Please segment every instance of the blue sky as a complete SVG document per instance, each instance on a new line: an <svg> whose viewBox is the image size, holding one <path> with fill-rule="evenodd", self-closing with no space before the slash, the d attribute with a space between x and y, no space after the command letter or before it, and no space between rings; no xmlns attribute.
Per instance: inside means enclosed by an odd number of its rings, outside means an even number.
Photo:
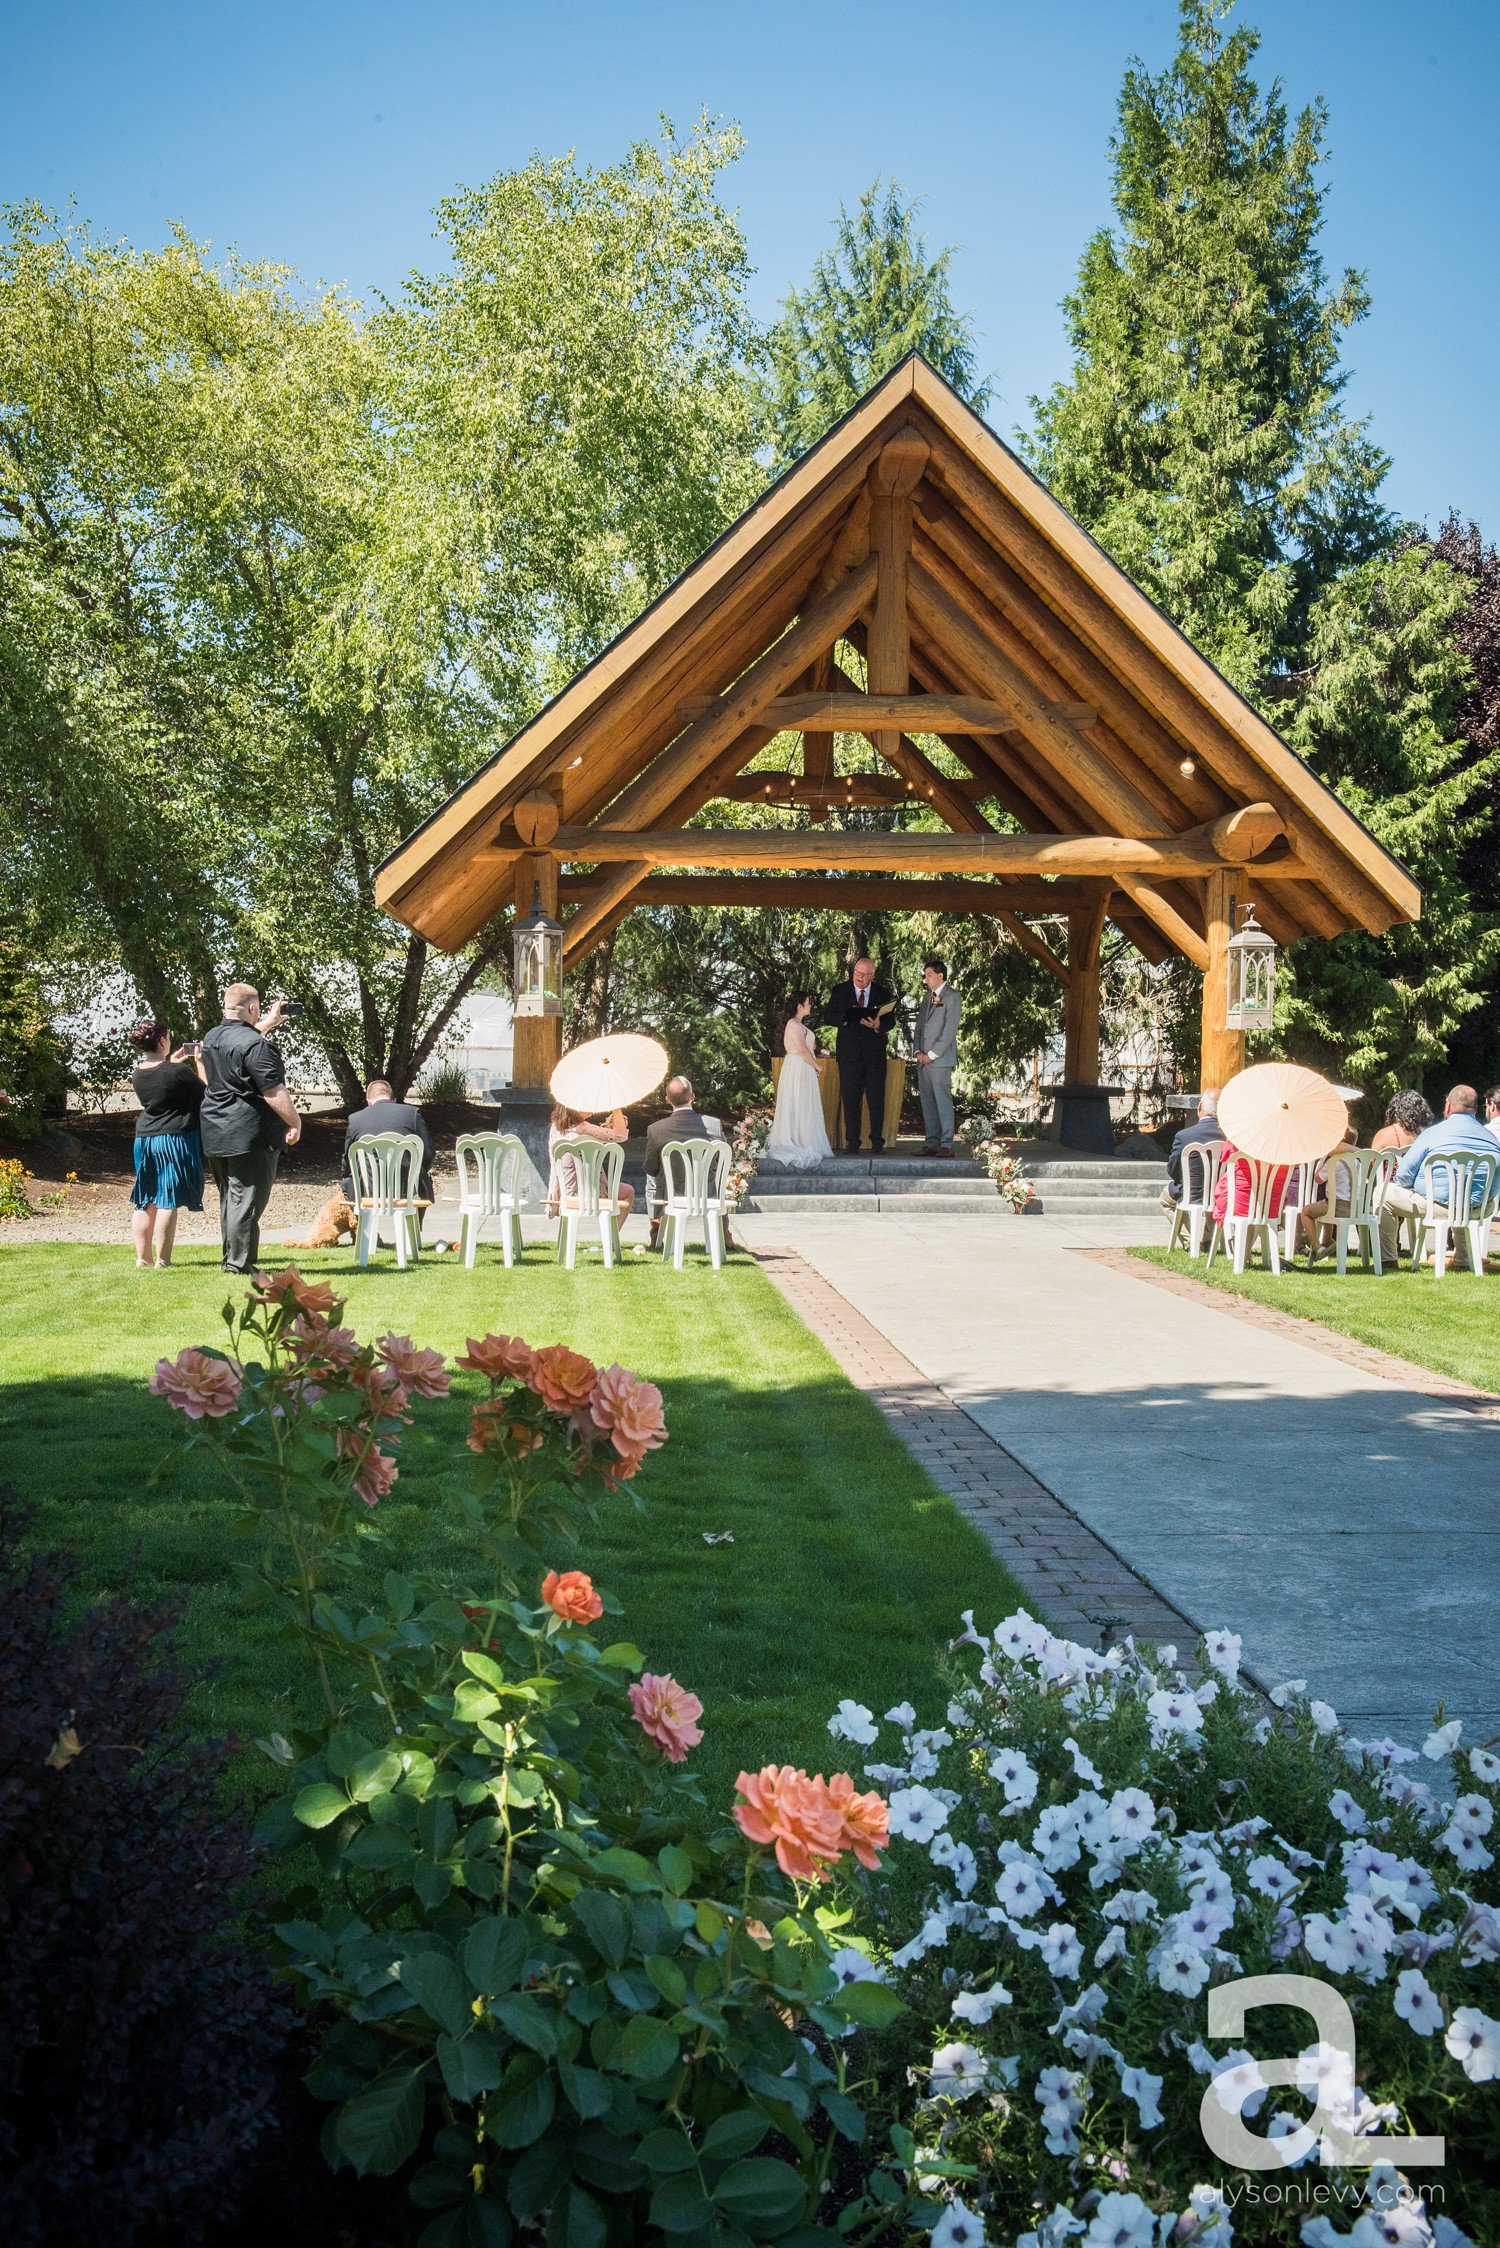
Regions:
<svg viewBox="0 0 1500 2248"><path fill-rule="evenodd" d="M922 193L932 241L960 243L955 292L978 320L982 361L997 379L991 418L1005 434L1067 363L1059 306L1087 232L1107 216L1107 144L1122 67L1133 51L1158 66L1173 48L1173 0L632 0L515 5L513 0L193 0L0 1L7 83L0 197L67 201L105 230L154 243L175 216L196 235L368 293L434 257L428 213L440 194L544 150L606 160L667 110L681 126L703 109L741 121L749 147L730 183L756 263L756 309L766 316L826 242L834 209L881 172ZM1294 103L1323 93L1331 111L1327 261L1368 271L1375 310L1349 342L1350 399L1395 460L1387 495L1403 512L1434 523L1453 505L1500 538L1500 450L1493 375L1500 352L1500 134L1500 0L1250 0L1241 12L1263 30L1262 75L1280 75Z"/></svg>

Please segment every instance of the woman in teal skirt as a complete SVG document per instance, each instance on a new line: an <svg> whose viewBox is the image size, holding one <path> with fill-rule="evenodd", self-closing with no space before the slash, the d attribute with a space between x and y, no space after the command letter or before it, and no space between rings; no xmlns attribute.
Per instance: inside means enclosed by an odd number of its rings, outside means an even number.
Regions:
<svg viewBox="0 0 1500 2248"><path fill-rule="evenodd" d="M186 1045L173 1050L168 1024L156 1018L144 1018L129 1033L130 1043L142 1057L132 1074L132 1089L141 1109L135 1129L132 1231L138 1269L170 1267L179 1208L202 1211L204 1170L198 1112L205 1091Z"/></svg>

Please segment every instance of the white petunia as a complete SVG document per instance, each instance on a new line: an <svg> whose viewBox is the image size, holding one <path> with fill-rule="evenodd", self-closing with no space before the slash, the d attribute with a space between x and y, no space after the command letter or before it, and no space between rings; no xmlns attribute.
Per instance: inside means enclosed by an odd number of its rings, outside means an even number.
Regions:
<svg viewBox="0 0 1500 2248"><path fill-rule="evenodd" d="M1022 1856L1005 1866L995 1885L996 1900L1008 1913L1023 1921L1032 1918L1053 1892L1051 1884L1035 1861Z"/></svg>
<svg viewBox="0 0 1500 2248"><path fill-rule="evenodd" d="M1158 1910L1157 1899L1147 1890L1120 1890L1103 1908L1103 1916L1107 1919L1141 1926L1156 1916Z"/></svg>
<svg viewBox="0 0 1500 2248"><path fill-rule="evenodd" d="M1080 2248L1153 2248L1158 2238L1156 2217L1137 2194L1110 2193L1102 2194Z"/></svg>
<svg viewBox="0 0 1500 2248"><path fill-rule="evenodd" d="M1153 2129L1163 2122L1159 2099L1165 2079L1133 2064L1120 2070L1121 2093L1138 2107L1140 2124L1143 2129Z"/></svg>
<svg viewBox="0 0 1500 2248"><path fill-rule="evenodd" d="M941 1908L928 1914L917 1934L892 1955L892 1963L899 1971L947 1942L951 1924L948 1912Z"/></svg>
<svg viewBox="0 0 1500 2248"><path fill-rule="evenodd" d="M1249 1885L1260 1894L1279 1902L1294 1893L1299 1885L1291 1869L1281 1860L1271 1855L1263 1854L1252 1859L1246 1873Z"/></svg>
<svg viewBox="0 0 1500 2248"><path fill-rule="evenodd" d="M1075 1829L1084 1845L1096 1851L1109 1839L1110 1829L1109 1805L1101 1795L1091 1790L1082 1790L1065 1807L1071 1816Z"/></svg>
<svg viewBox="0 0 1500 2248"><path fill-rule="evenodd" d="M1019 1750L1007 1749L999 1752L992 1758L988 1768L991 1777L1001 1785L1009 1805L1015 1808L1024 1808L1034 1801L1039 1785L1038 1775L1026 1757Z"/></svg>
<svg viewBox="0 0 1500 2248"><path fill-rule="evenodd" d="M1268 2089L1258 2061L1245 2049L1234 2049L1212 2064L1211 2087L1220 2106L1229 2114L1256 2115L1263 2103Z"/></svg>
<svg viewBox="0 0 1500 2248"><path fill-rule="evenodd" d="M839 1949L833 1953L830 1964L842 1988L859 1981L883 1982L887 1979L885 1969L855 1947L847 1946Z"/></svg>
<svg viewBox="0 0 1500 2248"><path fill-rule="evenodd" d="M1242 1638L1224 1627L1205 1632L1202 1643L1204 1658L1211 1668L1230 1680L1237 1678L1241 1658Z"/></svg>
<svg viewBox="0 0 1500 2248"><path fill-rule="evenodd" d="M1344 2048L1322 2041L1303 2049L1295 2060L1297 2089L1326 2107L1345 2107L1351 2103L1354 2095L1353 2061Z"/></svg>
<svg viewBox="0 0 1500 2248"><path fill-rule="evenodd" d="M1232 1924L1232 1913L1222 1906L1196 1900L1192 1906L1171 1916L1163 1933L1166 1944L1189 1944L1200 1949L1213 1949Z"/></svg>
<svg viewBox="0 0 1500 2248"><path fill-rule="evenodd" d="M1195 1904L1210 1906L1225 1913L1226 1921L1232 1921L1237 1911L1237 1900L1232 1880L1222 1866L1214 1865L1191 1877L1189 1884Z"/></svg>
<svg viewBox="0 0 1500 2248"><path fill-rule="evenodd" d="M1044 1809L1033 1832L1031 1847L1050 1873L1062 1872L1076 1864L1081 1854L1081 1846L1071 1808L1065 1805L1051 1805Z"/></svg>
<svg viewBox="0 0 1500 2248"><path fill-rule="evenodd" d="M1271 1690L1269 1698L1275 1707L1284 1708L1305 1694L1308 1682L1304 1678L1284 1682Z"/></svg>
<svg viewBox="0 0 1500 2248"><path fill-rule="evenodd" d="M1162 1689L1148 1696L1146 1706L1154 1741L1159 1743L1173 1737L1190 1735L1202 1730L1202 1709L1192 1694L1180 1689Z"/></svg>
<svg viewBox="0 0 1500 2248"><path fill-rule="evenodd" d="M872 1712L862 1704L846 1698L839 1703L837 1712L828 1722L827 1729L832 1736L863 1746L871 1745L877 1739L878 1729Z"/></svg>
<svg viewBox="0 0 1500 2248"><path fill-rule="evenodd" d="M1482 1871L1493 1863L1493 1854L1480 1839L1478 1835L1454 1823L1445 1829L1439 1839L1460 1867L1468 1871Z"/></svg>
<svg viewBox="0 0 1500 2248"><path fill-rule="evenodd" d="M1421 1969L1413 1967L1405 1969L1398 1975L1393 2003L1395 2012L1419 2035L1429 2036L1442 2027L1442 2008L1439 2000Z"/></svg>
<svg viewBox="0 0 1500 2248"><path fill-rule="evenodd" d="M1045 1933L1040 1948L1043 1961L1055 1976L1064 1979L1076 1979L1081 1971L1083 1956L1081 1944L1072 1923L1057 1922L1052 1924Z"/></svg>
<svg viewBox="0 0 1500 2248"><path fill-rule="evenodd" d="M1110 1930L1093 1955L1093 1966L1101 1968L1128 1955L1128 1944L1123 1926L1117 1925Z"/></svg>
<svg viewBox="0 0 1500 2248"><path fill-rule="evenodd" d="M1335 1790L1329 1800L1328 1809L1335 1820L1347 1833L1354 1834L1366 1831L1368 1824L1367 1815L1362 1806L1345 1790L1341 1788Z"/></svg>
<svg viewBox="0 0 1500 2248"><path fill-rule="evenodd" d="M1068 1736L1063 1743L1070 1755L1075 1776L1083 1780L1093 1787L1102 1787L1104 1783L1101 1773L1082 1750L1074 1737Z"/></svg>
<svg viewBox="0 0 1500 2248"><path fill-rule="evenodd" d="M1195 1946L1184 1943L1168 1946L1157 1959L1155 1970L1158 1987L1167 1992L1188 1997L1198 1997L1209 1979L1209 1963L1203 1952Z"/></svg>
<svg viewBox="0 0 1500 2248"><path fill-rule="evenodd" d="M1330 1735L1338 1730L1339 1722L1336 1711L1330 1704L1323 1700L1313 1699L1307 1703L1307 1712L1317 1730L1324 1735Z"/></svg>
<svg viewBox="0 0 1500 2248"><path fill-rule="evenodd" d="M1451 1720L1430 1733L1423 1743L1422 1752L1424 1757L1435 1762L1441 1761L1451 1754L1456 1747L1462 1731L1462 1720Z"/></svg>
<svg viewBox="0 0 1500 2248"><path fill-rule="evenodd" d="M1337 1973L1348 1971L1354 1964L1357 1955L1352 1931L1342 1922L1335 1922L1322 1912L1307 1915L1304 1925L1303 1942L1309 1956Z"/></svg>
<svg viewBox="0 0 1500 2248"><path fill-rule="evenodd" d="M1445 2042L1448 2052L1460 2061L1469 2080L1476 2083L1489 2082L1500 2076L1500 2024L1474 2007L1460 2007L1454 2010L1446 2033Z"/></svg>
<svg viewBox="0 0 1500 2248"><path fill-rule="evenodd" d="M1033 1654L1038 1644L1049 1636L1045 1627L1039 1624L1025 1610L1020 1610L1003 1620L996 1628L991 1641L997 1651L1015 1661L1020 1661Z"/></svg>
<svg viewBox="0 0 1500 2248"><path fill-rule="evenodd" d="M889 1797L889 1834L925 1845L947 1823L948 1807L933 1793L921 1786L911 1786L896 1791Z"/></svg>
<svg viewBox="0 0 1500 2248"><path fill-rule="evenodd" d="M910 1702L902 1702L893 1707L885 1713L885 1721L895 1725L904 1732L908 1732L916 1725L916 1712Z"/></svg>
<svg viewBox="0 0 1500 2248"><path fill-rule="evenodd" d="M929 2237L932 2248L985 2248L987 2237L982 2221L956 2196L949 2204L933 2228Z"/></svg>
<svg viewBox="0 0 1500 2248"><path fill-rule="evenodd" d="M1118 1839L1138 1840L1154 1829L1157 1816L1156 1806L1144 1791L1134 1786L1114 1791L1109 1804L1109 1820L1111 1833Z"/></svg>
<svg viewBox="0 0 1500 2248"><path fill-rule="evenodd" d="M1467 1755L1470 1768L1475 1778L1486 1784L1493 1784L1500 1780L1500 1758L1484 1748L1474 1747L1468 1750Z"/></svg>
<svg viewBox="0 0 1500 2248"><path fill-rule="evenodd" d="M1493 1828L1495 1816L1494 1806L1487 1797L1473 1792L1458 1797L1451 1809L1450 1823L1475 1836L1485 1836Z"/></svg>
<svg viewBox="0 0 1500 2248"><path fill-rule="evenodd" d="M957 2041L940 2046L932 2056L930 2086L931 2096L965 2099L983 2088L989 2073L985 2056L969 2043Z"/></svg>
<svg viewBox="0 0 1500 2248"><path fill-rule="evenodd" d="M975 2026L985 2026L999 2008L1013 2003L1013 1996L1002 1983L997 1982L984 1991L962 1991L955 1995L951 2009L954 2016Z"/></svg>
<svg viewBox="0 0 1500 2248"><path fill-rule="evenodd" d="M959 1895L966 1898L972 1893L978 1874L977 1862L971 1848L966 1843L956 1840L946 1828L936 1836L930 1847L930 1853L933 1863L947 1870Z"/></svg>

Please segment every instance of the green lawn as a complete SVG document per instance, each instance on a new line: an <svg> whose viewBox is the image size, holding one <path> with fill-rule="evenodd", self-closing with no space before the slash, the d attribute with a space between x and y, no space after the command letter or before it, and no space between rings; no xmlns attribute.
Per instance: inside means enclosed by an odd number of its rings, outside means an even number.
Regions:
<svg viewBox="0 0 1500 2248"><path fill-rule="evenodd" d="M1385 1273L1379 1279L1353 1264L1341 1280L1330 1257L1308 1271L1303 1263L1279 1277L1257 1269L1236 1278L1228 1261L1218 1257L1212 1268L1159 1248L1140 1248L1130 1253L1146 1261L1177 1270L1213 1286L1321 1324L1432 1370L1500 1392L1500 1277L1493 1273L1481 1278L1452 1270L1439 1282L1430 1271Z"/></svg>
<svg viewBox="0 0 1500 2248"><path fill-rule="evenodd" d="M348 1287L347 1319L365 1337L393 1328L451 1353L492 1327L619 1361L661 1383L671 1439L640 1474L644 1515L617 1501L585 1551L558 1555L560 1566L583 1565L625 1605L624 1627L656 1669L671 1669L705 1701L705 1741L697 1756L711 1797L727 1792L740 1765L787 1760L828 1769L827 1717L845 1694L882 1710L909 1692L934 1722L943 1702L932 1660L967 1605L997 1617L1018 1600L1013 1581L748 1259L737 1255L724 1275L639 1261L567 1274L539 1257L510 1274L488 1259L471 1273L448 1260L398 1274L389 1260L360 1276L348 1251L300 1254L302 1267ZM172 1273L136 1273L128 1249L18 1243L0 1244L0 1476L43 1505L40 1536L78 1548L90 1587L184 1594L193 1654L222 1666L198 1691L195 1713L206 1729L246 1734L285 1724L296 1706L294 1658L241 1615L228 1573L225 1504L207 1474L149 1481L176 1422L144 1386L154 1360L191 1342L218 1342L227 1284L210 1250L184 1251ZM393 1534L393 1555L457 1553L455 1525L439 1494L481 1383L461 1376L448 1403L422 1406L403 1443L401 1481L382 1513ZM734 1543L706 1546L703 1533L728 1530Z"/></svg>

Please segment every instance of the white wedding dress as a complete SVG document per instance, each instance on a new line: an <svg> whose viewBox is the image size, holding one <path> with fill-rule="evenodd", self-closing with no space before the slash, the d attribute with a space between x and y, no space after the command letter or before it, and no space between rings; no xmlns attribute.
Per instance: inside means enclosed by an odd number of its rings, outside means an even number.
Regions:
<svg viewBox="0 0 1500 2248"><path fill-rule="evenodd" d="M773 1122L765 1150L766 1156L790 1168L808 1169L831 1157L832 1151L823 1120L820 1072L813 1056L813 1039L805 1024L794 1019L786 1024L784 1034L785 1058L779 1080Z"/></svg>

